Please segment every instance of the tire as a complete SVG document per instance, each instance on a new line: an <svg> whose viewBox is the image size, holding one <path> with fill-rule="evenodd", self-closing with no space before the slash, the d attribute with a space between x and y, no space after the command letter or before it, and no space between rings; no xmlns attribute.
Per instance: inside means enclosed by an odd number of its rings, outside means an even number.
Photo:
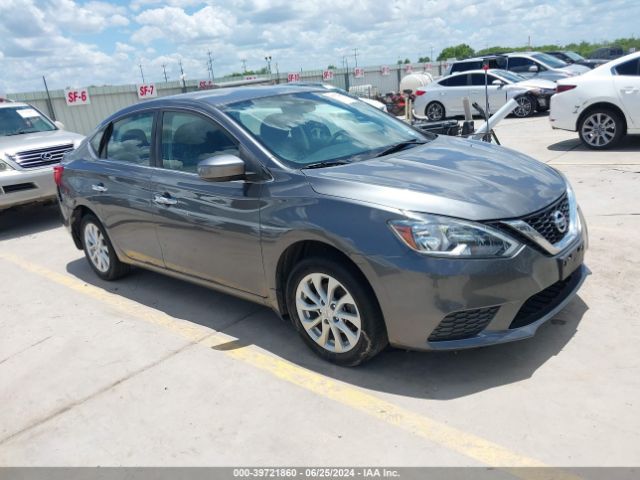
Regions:
<svg viewBox="0 0 640 480"><path fill-rule="evenodd" d="M579 122L578 129L580 139L588 148L596 150L602 150L610 148L619 143L625 132L625 124L623 118L614 110L605 107L592 110L583 115Z"/></svg>
<svg viewBox="0 0 640 480"><path fill-rule="evenodd" d="M445 117L445 107L439 102L435 101L428 104L425 109L425 116L431 121L442 121Z"/></svg>
<svg viewBox="0 0 640 480"><path fill-rule="evenodd" d="M98 219L92 214L87 214L81 219L80 236L84 252L88 262L95 273L102 279L108 281L116 280L130 272L130 266L119 261L119 260L104 228Z"/></svg>
<svg viewBox="0 0 640 480"><path fill-rule="evenodd" d="M388 342L384 321L374 293L361 275L332 258L312 257L303 260L296 265L289 276L286 289L288 311L301 337L310 348L321 357L333 363L344 366L355 366L370 359L382 350Z"/></svg>
<svg viewBox="0 0 640 480"><path fill-rule="evenodd" d="M536 103L534 99L527 95L523 95L515 99L518 103L518 105L513 111L513 115L518 118L525 118L530 116L535 112Z"/></svg>

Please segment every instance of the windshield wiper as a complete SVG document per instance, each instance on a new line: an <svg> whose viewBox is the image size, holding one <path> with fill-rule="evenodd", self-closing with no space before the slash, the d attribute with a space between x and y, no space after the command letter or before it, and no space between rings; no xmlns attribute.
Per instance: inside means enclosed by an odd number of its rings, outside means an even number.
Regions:
<svg viewBox="0 0 640 480"><path fill-rule="evenodd" d="M11 133L4 135L7 136L11 136L18 135L22 134L33 133L37 132L37 130L29 131L31 129L23 128L21 129L19 129Z"/></svg>
<svg viewBox="0 0 640 480"><path fill-rule="evenodd" d="M322 168L348 164L352 162L345 160L324 160L326 161L321 161L313 163L308 164L301 168L306 169Z"/></svg>
<svg viewBox="0 0 640 480"><path fill-rule="evenodd" d="M410 140L397 143L390 146L375 155L375 157L380 157L394 153L404 149L405 148L412 145L419 145L427 143L426 141L415 139L417 140Z"/></svg>

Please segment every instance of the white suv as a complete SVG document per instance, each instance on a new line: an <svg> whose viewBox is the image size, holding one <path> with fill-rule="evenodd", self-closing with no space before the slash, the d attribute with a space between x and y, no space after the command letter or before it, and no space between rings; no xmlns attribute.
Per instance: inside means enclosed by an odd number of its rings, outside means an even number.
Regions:
<svg viewBox="0 0 640 480"><path fill-rule="evenodd" d="M52 170L54 165L59 163L66 152L74 149L84 137L78 134L64 131L61 123L52 121L31 105L10 101L0 103L0 211L18 205L55 199L56 191Z"/></svg>
<svg viewBox="0 0 640 480"><path fill-rule="evenodd" d="M581 140L588 147L594 149L605 149L614 146L626 134L640 133L640 52L636 52L607 63L581 76L557 81L557 93L551 97L550 120L552 128L578 131Z"/></svg>

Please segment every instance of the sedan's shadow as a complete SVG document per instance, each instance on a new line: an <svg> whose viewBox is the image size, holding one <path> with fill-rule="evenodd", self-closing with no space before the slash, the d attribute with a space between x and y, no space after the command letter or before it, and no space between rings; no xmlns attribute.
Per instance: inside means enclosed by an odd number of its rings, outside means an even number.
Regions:
<svg viewBox="0 0 640 480"><path fill-rule="evenodd" d="M572 139L564 140L548 146L547 149L553 151L560 151L564 152L568 151L593 152L636 152L640 151L640 135L627 135L621 139L620 143L616 146L603 151L599 151L593 150L585 146L578 137L576 132L576 137Z"/></svg>
<svg viewBox="0 0 640 480"><path fill-rule="evenodd" d="M68 273L86 282L163 312L173 317L202 325L229 334L239 340L219 349L230 349L252 344L303 367L333 378L368 389L413 397L443 400L461 397L531 377L535 371L552 357L559 354L576 332L578 325L588 307L578 296L554 319L541 327L536 336L528 340L486 348L453 352L408 352L389 348L369 362L356 368L337 367L318 358L306 347L290 324L281 320L269 309L223 294L158 274L136 269L130 276L113 283L100 281L83 258L67 264Z"/></svg>

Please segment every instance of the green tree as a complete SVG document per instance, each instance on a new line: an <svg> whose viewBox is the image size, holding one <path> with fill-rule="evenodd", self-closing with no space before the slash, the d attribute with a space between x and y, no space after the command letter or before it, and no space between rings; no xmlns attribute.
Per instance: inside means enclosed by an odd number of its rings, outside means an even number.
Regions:
<svg viewBox="0 0 640 480"><path fill-rule="evenodd" d="M418 63L427 63L431 62L431 61L430 57L426 56L422 57L421 56L418 60Z"/></svg>
<svg viewBox="0 0 640 480"><path fill-rule="evenodd" d="M467 44L461 44L443 49L437 58L438 61L446 60L450 58L463 59L471 57L475 55L475 51Z"/></svg>
<svg viewBox="0 0 640 480"><path fill-rule="evenodd" d="M336 68L336 66L332 64L331 64L327 66L327 70L335 70Z"/></svg>
<svg viewBox="0 0 640 480"><path fill-rule="evenodd" d="M406 64L410 64L411 62L409 58L405 58L404 62L402 63Z"/></svg>

